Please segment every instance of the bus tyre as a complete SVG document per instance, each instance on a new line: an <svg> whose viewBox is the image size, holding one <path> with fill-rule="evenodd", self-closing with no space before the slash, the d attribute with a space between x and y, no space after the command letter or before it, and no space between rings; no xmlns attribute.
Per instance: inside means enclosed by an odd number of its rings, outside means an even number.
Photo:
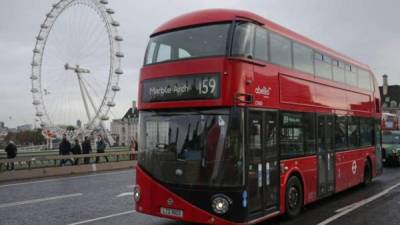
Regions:
<svg viewBox="0 0 400 225"><path fill-rule="evenodd" d="M303 205L303 190L301 182L297 176L291 176L288 181L286 186L285 203L286 211L286 215L290 218L294 218L298 216L301 212Z"/></svg>
<svg viewBox="0 0 400 225"><path fill-rule="evenodd" d="M372 182L372 168L369 160L366 160L365 164L364 173L364 178L363 185L366 186Z"/></svg>

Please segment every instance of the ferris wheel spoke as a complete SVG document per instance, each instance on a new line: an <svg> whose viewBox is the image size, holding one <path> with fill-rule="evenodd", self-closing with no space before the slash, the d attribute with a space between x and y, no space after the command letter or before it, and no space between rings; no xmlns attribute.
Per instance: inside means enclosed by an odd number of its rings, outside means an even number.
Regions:
<svg viewBox="0 0 400 225"><path fill-rule="evenodd" d="M88 14L85 14L83 18L78 22L82 25L79 33L81 34L80 37L81 41L80 52L80 56L82 52L84 53L87 46L87 43L91 43L87 40L92 37L89 32L91 28L95 28L98 26L93 26L93 22L90 21ZM97 12L96 15L97 17Z"/></svg>
<svg viewBox="0 0 400 225"><path fill-rule="evenodd" d="M82 84L85 92L88 98L94 112L95 113L97 112L97 108L94 102L92 97L89 92L83 81L82 80Z"/></svg>
<svg viewBox="0 0 400 225"><path fill-rule="evenodd" d="M103 24L97 23L97 26L91 26L94 28L90 30L89 29L87 33L89 38L88 41L93 45L88 45L86 46L86 50L91 48L94 44L96 40L97 41L107 39L108 41L107 27ZM103 38L98 38L101 37Z"/></svg>
<svg viewBox="0 0 400 225"><path fill-rule="evenodd" d="M98 90L101 89L101 90L106 88L107 86L107 82L109 81L97 79L95 76L92 76L90 81L91 85L96 85L96 86L101 88L97 88Z"/></svg>
<svg viewBox="0 0 400 225"><path fill-rule="evenodd" d="M85 81L85 78L84 80L82 76L82 79L84 83L85 83L87 87L89 87L97 98L97 99L101 99L102 97L97 93L96 88L92 88L94 87L90 84L90 82Z"/></svg>
<svg viewBox="0 0 400 225"><path fill-rule="evenodd" d="M87 43L89 43L81 50L85 52L82 56L83 59L91 55L97 51L101 51L102 48L98 48L99 45L108 47L108 46L107 42L103 39L99 38L95 38L101 33L96 33L92 35L92 36Z"/></svg>
<svg viewBox="0 0 400 225"><path fill-rule="evenodd" d="M54 56L61 61L65 61L68 57L67 47L66 47L63 45L65 45L66 42L61 39L58 35L52 35L54 36L50 36L55 40L50 40L51 44L50 45L48 44L46 48L47 48L51 51L48 53L53 53ZM65 47L59 47L62 46L63 46ZM56 43L53 43L54 42Z"/></svg>

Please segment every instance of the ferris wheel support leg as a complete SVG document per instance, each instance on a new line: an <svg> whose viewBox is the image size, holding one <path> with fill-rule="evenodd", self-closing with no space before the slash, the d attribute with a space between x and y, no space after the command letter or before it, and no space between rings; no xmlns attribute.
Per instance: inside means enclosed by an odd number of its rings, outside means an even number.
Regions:
<svg viewBox="0 0 400 225"><path fill-rule="evenodd" d="M86 113L89 121L91 120L91 117L89 109L87 102L87 100L84 93L84 88L80 73L77 73L78 80L79 82L80 90L82 97Z"/></svg>
<svg viewBox="0 0 400 225"><path fill-rule="evenodd" d="M105 127L102 121L100 124L100 125L103 131L107 138L108 142L111 148L113 146L115 142L110 133ZM93 100L90 95L86 86L83 80L81 80L83 89L87 96L92 107L94 111L96 111L96 107Z"/></svg>
<svg viewBox="0 0 400 225"><path fill-rule="evenodd" d="M111 135L111 134L105 127L102 121L100 124L101 128L102 126L103 131L107 138L106 138L108 143L110 146L111 148L115 143L115 141Z"/></svg>
<svg viewBox="0 0 400 225"><path fill-rule="evenodd" d="M86 94L86 96L87 96L92 107L94 112L96 112L96 107L92 98L91 97L87 88L85 85L84 81L82 79L81 81L83 89Z"/></svg>

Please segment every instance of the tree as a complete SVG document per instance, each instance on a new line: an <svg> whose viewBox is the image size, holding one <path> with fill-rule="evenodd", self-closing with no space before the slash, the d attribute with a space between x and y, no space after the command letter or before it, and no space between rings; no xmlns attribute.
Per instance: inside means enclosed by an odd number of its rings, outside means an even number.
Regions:
<svg viewBox="0 0 400 225"><path fill-rule="evenodd" d="M16 144L20 146L35 145L40 145L45 143L45 139L43 135L42 136L42 131L41 129L37 129L35 130L30 131L10 132L8 133L4 140L6 144L7 143L11 140L15 142Z"/></svg>

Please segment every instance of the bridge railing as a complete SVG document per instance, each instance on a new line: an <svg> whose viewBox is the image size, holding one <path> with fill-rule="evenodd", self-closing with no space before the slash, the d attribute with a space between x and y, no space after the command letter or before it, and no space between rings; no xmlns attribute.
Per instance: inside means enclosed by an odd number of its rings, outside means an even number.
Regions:
<svg viewBox="0 0 400 225"><path fill-rule="evenodd" d="M55 155L51 154L47 155L39 155L23 156L12 159L0 159L0 172L5 172L8 164L10 168L13 163L15 171L22 170L28 170L33 169L55 167L74 166L85 165L85 158L87 163L87 164L91 164L96 163L96 158L100 158L99 159L98 163L111 163L115 162L135 160L136 158L136 153L129 151L112 151L114 152L100 153L83 154L75 155Z"/></svg>

